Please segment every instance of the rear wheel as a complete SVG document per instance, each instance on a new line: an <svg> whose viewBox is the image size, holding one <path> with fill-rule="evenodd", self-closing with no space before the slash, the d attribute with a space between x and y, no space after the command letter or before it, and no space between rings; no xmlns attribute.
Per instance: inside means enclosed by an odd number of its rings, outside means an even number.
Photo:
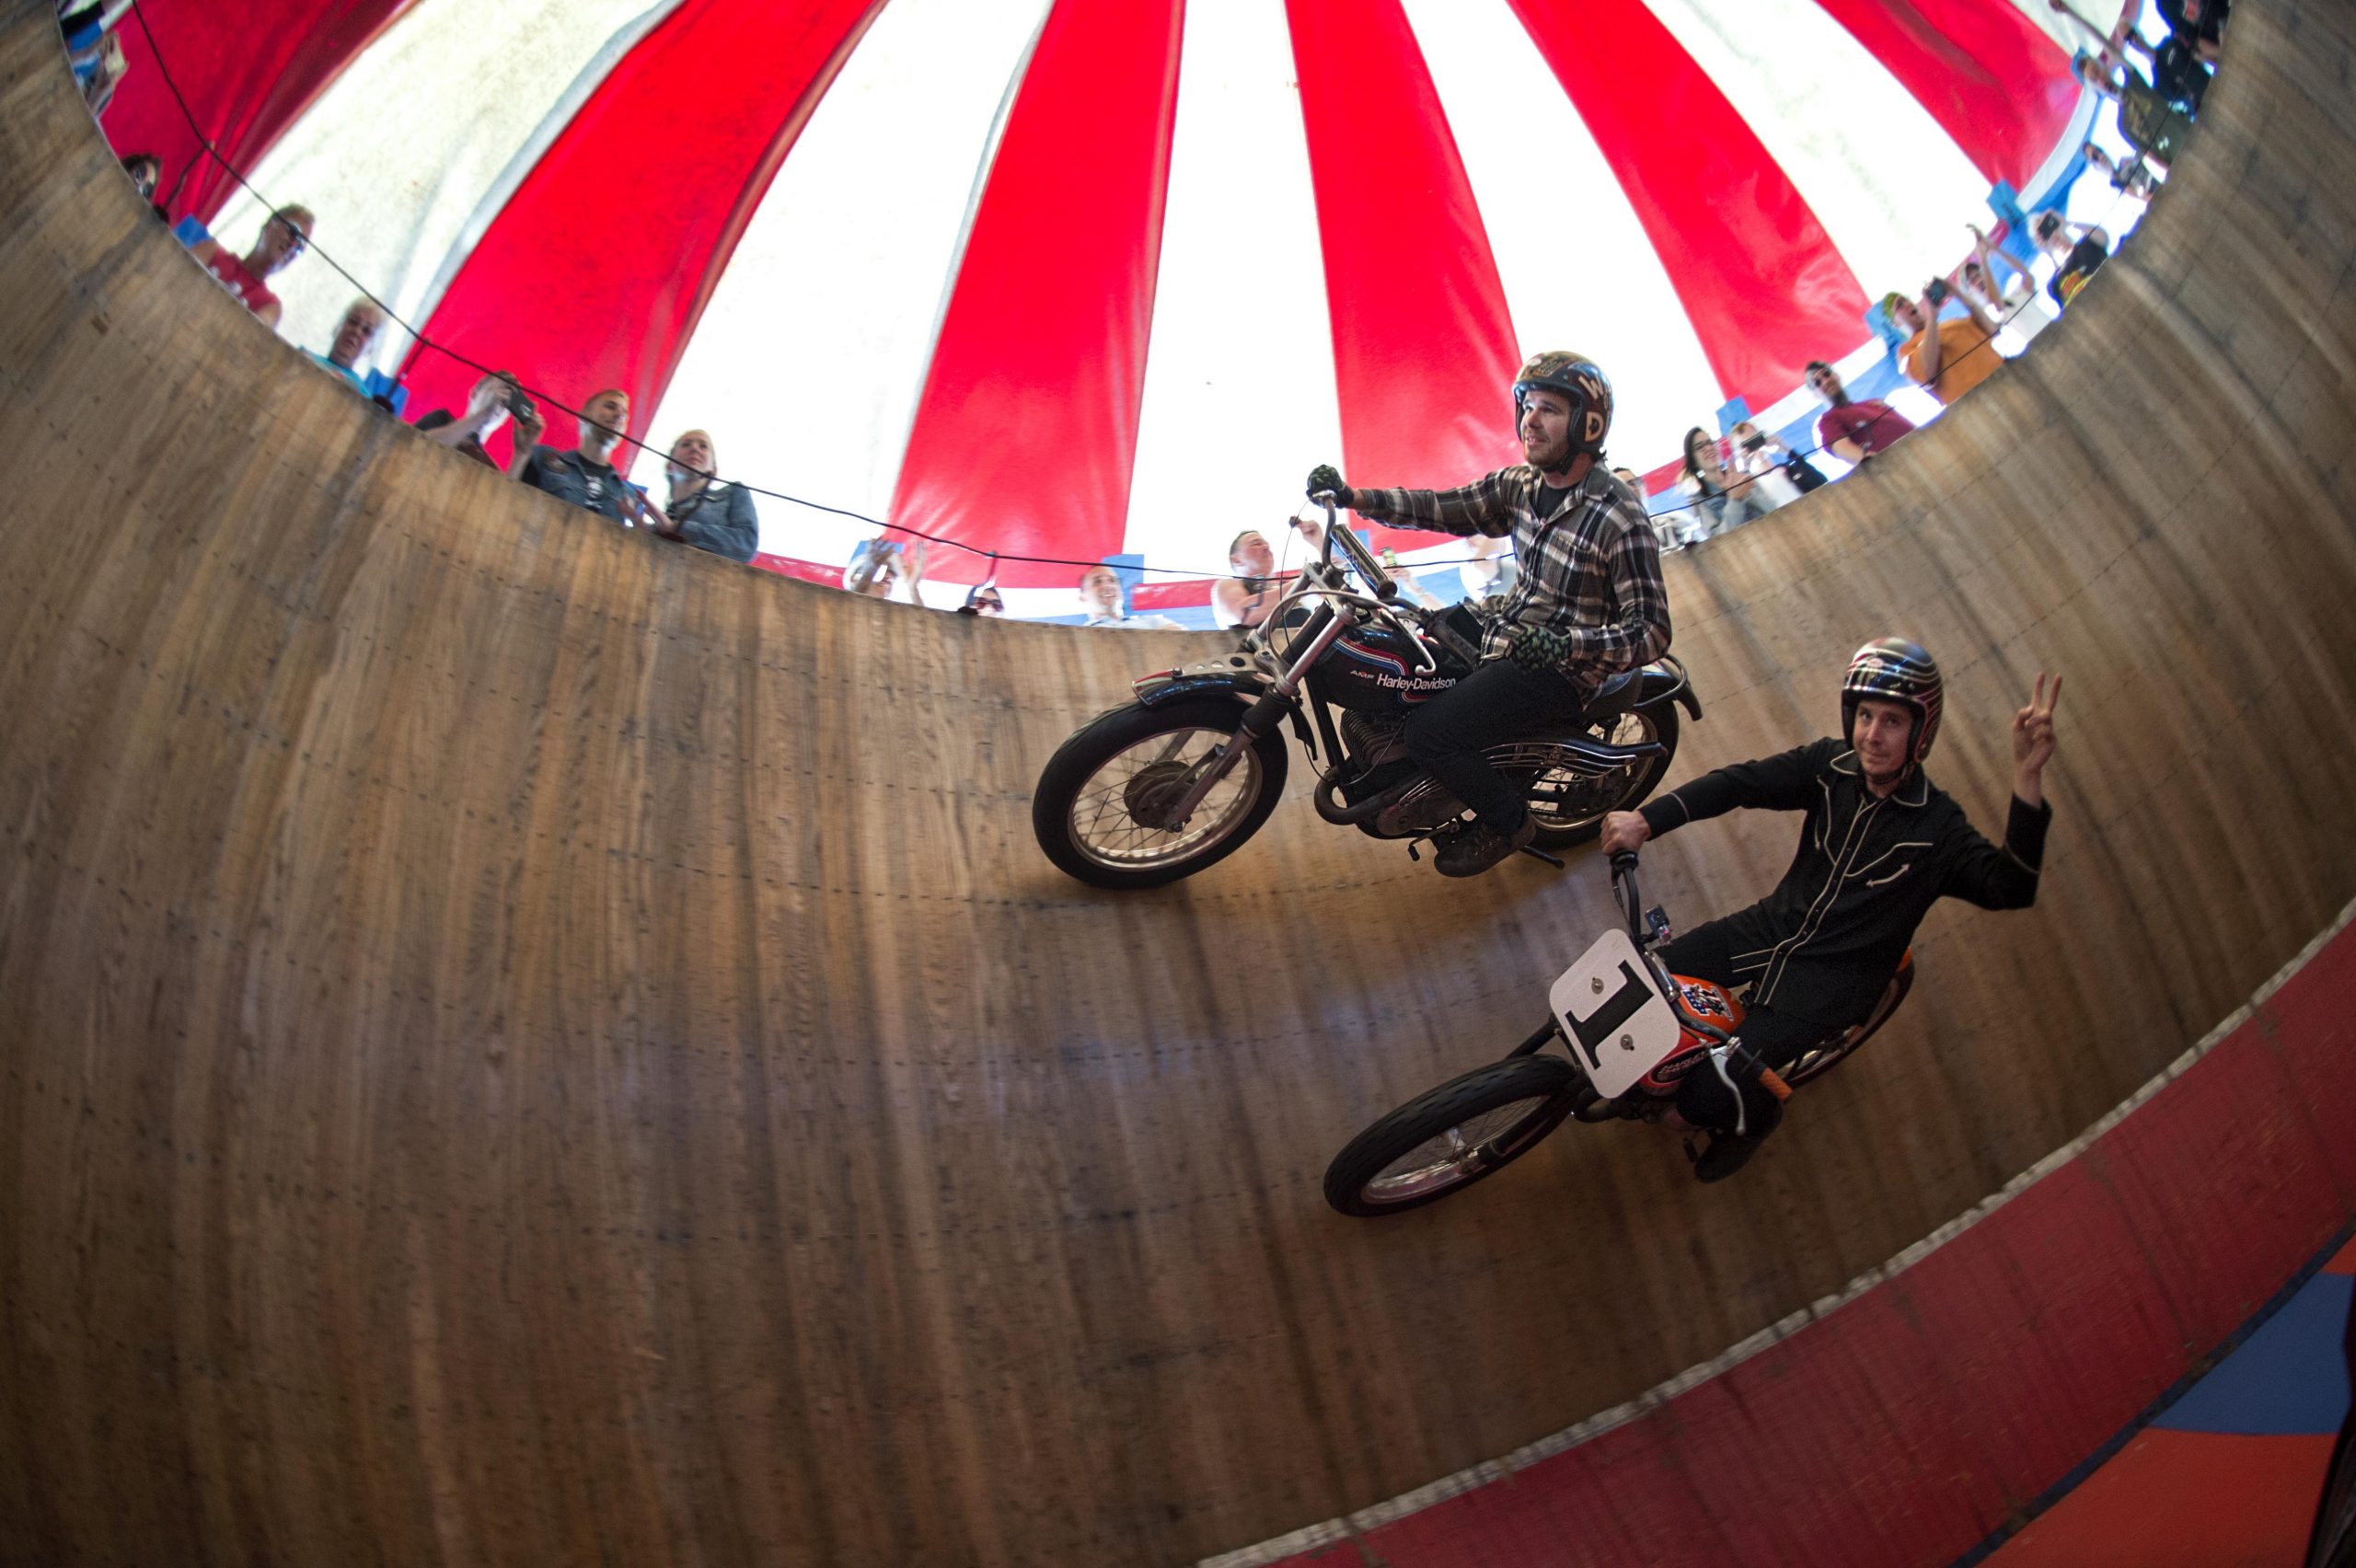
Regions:
<svg viewBox="0 0 2356 1568"><path fill-rule="evenodd" d="M1288 758L1280 734L1266 735L1251 746L1182 823L1170 815L1205 767L1240 727L1245 707L1231 698L1207 698L1156 708L1135 705L1107 712L1066 739L1041 774L1034 801L1034 832L1050 861L1077 879L1103 888L1138 889L1163 884L1199 870L1233 852L1266 821L1284 788Z"/></svg>
<svg viewBox="0 0 2356 1568"><path fill-rule="evenodd" d="M1646 709L1633 709L1589 732L1594 738L1613 745L1660 744L1659 755L1635 759L1624 767L1593 777L1562 767L1536 771L1523 790L1537 826L1536 846L1553 851L1595 839L1607 813L1634 809L1657 789L1667 773L1679 742L1679 716L1673 705L1665 701Z"/></svg>
<svg viewBox="0 0 2356 1568"><path fill-rule="evenodd" d="M1577 1103L1585 1080L1573 1066L1556 1057L1531 1055L1510 1057L1467 1072L1395 1109L1354 1138L1330 1163L1322 1186L1328 1205L1345 1215L1369 1217L1399 1213L1436 1201L1489 1175L1530 1148L1557 1126Z"/></svg>
<svg viewBox="0 0 2356 1568"><path fill-rule="evenodd" d="M1867 1017L1825 1045L1804 1053L1779 1075L1793 1089L1824 1075L1861 1046L1889 1019L1909 994L1914 977L1911 952L1904 957Z"/></svg>

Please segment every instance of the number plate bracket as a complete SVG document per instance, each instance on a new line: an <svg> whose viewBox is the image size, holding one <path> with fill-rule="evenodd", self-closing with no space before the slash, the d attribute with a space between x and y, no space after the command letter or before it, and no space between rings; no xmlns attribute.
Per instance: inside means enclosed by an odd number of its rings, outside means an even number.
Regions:
<svg viewBox="0 0 2356 1568"><path fill-rule="evenodd" d="M1626 1091L1677 1049L1682 1033L1672 1009L1654 985L1646 963L1626 932L1615 929L1600 938L1550 987L1549 1003L1576 1061L1600 1096L1612 1097Z"/></svg>

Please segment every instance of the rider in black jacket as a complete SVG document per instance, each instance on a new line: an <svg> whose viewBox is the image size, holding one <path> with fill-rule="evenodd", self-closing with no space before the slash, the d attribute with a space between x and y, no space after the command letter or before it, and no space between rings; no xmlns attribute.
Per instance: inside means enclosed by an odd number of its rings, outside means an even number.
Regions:
<svg viewBox="0 0 2356 1568"><path fill-rule="evenodd" d="M1858 650L1842 682L1843 740L1826 738L1773 757L1725 767L1605 823L1600 844L1613 853L1692 823L1747 806L1806 813L1799 848L1783 880L1763 901L1677 938L1660 955L1671 973L1750 988L1745 1019L1735 1038L1680 1083L1678 1113L1713 1136L1695 1170L1704 1182L1733 1174L1780 1121L1784 1089L1774 1071L1865 1016L1888 983L1922 918L1939 897L1953 895L1992 910L2033 905L2050 810L2042 798L2041 773L2053 750L2052 708L2062 684L2042 674L2014 723L2015 789L2003 846L1992 845L1921 769L1937 732L1944 688L1934 662L1917 644L1887 638Z"/></svg>

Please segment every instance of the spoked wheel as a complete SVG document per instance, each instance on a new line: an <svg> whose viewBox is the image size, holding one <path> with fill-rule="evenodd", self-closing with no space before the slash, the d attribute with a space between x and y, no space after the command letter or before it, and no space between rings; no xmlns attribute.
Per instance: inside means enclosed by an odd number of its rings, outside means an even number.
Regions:
<svg viewBox="0 0 2356 1568"><path fill-rule="evenodd" d="M1232 699L1208 699L1150 709L1137 704L1106 713L1069 736L1043 771L1034 801L1034 833L1051 861L1077 879L1104 888L1138 889L1163 884L1201 870L1238 848L1268 818L1284 787L1288 758L1280 735L1261 738L1181 823L1173 811L1239 726L1245 709Z"/></svg>
<svg viewBox="0 0 2356 1568"><path fill-rule="evenodd" d="M1887 1021L1907 997L1914 978L1911 952L1902 957L1900 965L1866 1019L1825 1045L1804 1053L1780 1076L1794 1089L1826 1073L1855 1051Z"/></svg>
<svg viewBox="0 0 2356 1568"><path fill-rule="evenodd" d="M1322 1186L1328 1205L1344 1214L1366 1218L1403 1212L1450 1194L1494 1172L1530 1148L1558 1125L1577 1103L1585 1081L1574 1066L1557 1057L1523 1055L1482 1066L1440 1085L1392 1112L1354 1138L1330 1163Z"/></svg>
<svg viewBox="0 0 2356 1568"><path fill-rule="evenodd" d="M1594 738L1610 744L1629 745L1657 743L1664 748L1659 756L1639 759L1624 768L1592 777L1564 766L1525 771L1524 797L1538 825L1537 847L1557 850L1587 842L1598 836L1605 813L1635 808L1655 790L1667 773L1679 741L1679 716L1672 704L1664 701L1650 709L1629 711L1590 732Z"/></svg>

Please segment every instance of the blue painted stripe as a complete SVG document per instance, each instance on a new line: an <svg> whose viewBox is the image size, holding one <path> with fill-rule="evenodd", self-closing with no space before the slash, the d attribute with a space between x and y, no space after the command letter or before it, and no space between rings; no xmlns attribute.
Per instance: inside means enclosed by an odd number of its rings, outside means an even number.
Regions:
<svg viewBox="0 0 2356 1568"><path fill-rule="evenodd" d="M2046 1512L2114 1457L2139 1432L2172 1414L2215 1364L2250 1339L2318 1278L2351 1277L2322 1275L2319 1271L2356 1237L2356 1225L2345 1226L2335 1238L2286 1282L2285 1286L2205 1360L2185 1375L2081 1462L1975 1546L1954 1560L1949 1568L1976 1568L2035 1519ZM2342 1389L2346 1389L2345 1359L2336 1343L2331 1347L2332 1362L2342 1368Z"/></svg>
<svg viewBox="0 0 2356 1568"><path fill-rule="evenodd" d="M2337 1432L2350 1408L2350 1378L2341 1346L2356 1282L2349 1275L2318 1274L2153 1424L2163 1428L2189 1432L2260 1435L2329 1435Z"/></svg>

